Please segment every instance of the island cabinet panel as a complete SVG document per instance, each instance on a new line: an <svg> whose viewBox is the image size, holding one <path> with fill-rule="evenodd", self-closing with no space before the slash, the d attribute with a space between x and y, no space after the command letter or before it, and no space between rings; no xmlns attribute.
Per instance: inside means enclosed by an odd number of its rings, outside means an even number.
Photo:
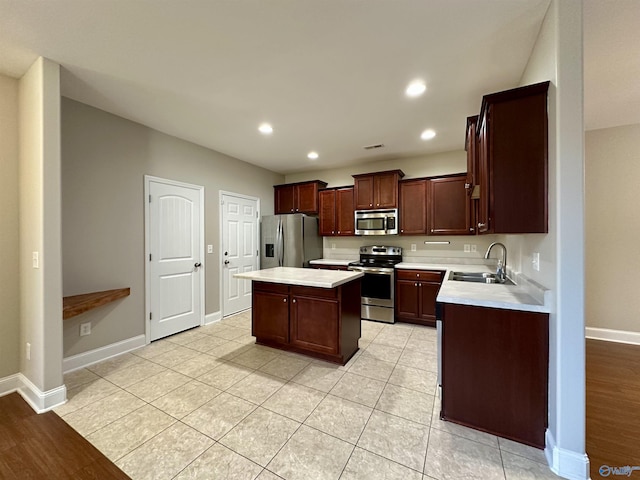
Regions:
<svg viewBox="0 0 640 480"><path fill-rule="evenodd" d="M473 233L471 229L470 200L467 194L467 174L463 174L429 179L428 195L429 199L429 235L467 235Z"/></svg>
<svg viewBox="0 0 640 480"><path fill-rule="evenodd" d="M289 298L288 289L280 285L256 282L254 282L253 289L253 295L252 314L254 318L252 324L252 334L253 336L279 343L289 343Z"/></svg>
<svg viewBox="0 0 640 480"><path fill-rule="evenodd" d="M412 270L400 269L396 270L395 313L396 321L419 324L436 327L436 300L443 278L444 272L440 271Z"/></svg>
<svg viewBox="0 0 640 480"><path fill-rule="evenodd" d="M324 288L253 282L252 330L257 343L312 356L344 365L358 350L358 341L361 334L360 311L360 278L334 288Z"/></svg>
<svg viewBox="0 0 640 480"><path fill-rule="evenodd" d="M317 298L298 295L293 295L291 309L290 343L294 346L309 350L333 355L339 353L339 305L337 300L326 298Z"/></svg>
<svg viewBox="0 0 640 480"><path fill-rule="evenodd" d="M418 179L416 180L404 180L399 183L399 203L400 233L404 235L423 235L427 233L427 179Z"/></svg>
<svg viewBox="0 0 640 480"><path fill-rule="evenodd" d="M441 418L539 448L544 448L547 423L548 377L548 314L463 305L443 304L442 315L442 399Z"/></svg>

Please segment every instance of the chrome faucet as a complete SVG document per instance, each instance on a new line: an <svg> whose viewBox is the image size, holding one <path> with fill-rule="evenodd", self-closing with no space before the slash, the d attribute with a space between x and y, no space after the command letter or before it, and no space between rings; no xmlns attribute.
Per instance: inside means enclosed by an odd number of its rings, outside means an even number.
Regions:
<svg viewBox="0 0 640 480"><path fill-rule="evenodd" d="M505 283L506 279L507 250L504 244L498 242L494 242L489 245L484 257L487 260L493 247L497 245L502 247L503 255L502 260L498 260L498 263L496 273L496 277L499 283Z"/></svg>

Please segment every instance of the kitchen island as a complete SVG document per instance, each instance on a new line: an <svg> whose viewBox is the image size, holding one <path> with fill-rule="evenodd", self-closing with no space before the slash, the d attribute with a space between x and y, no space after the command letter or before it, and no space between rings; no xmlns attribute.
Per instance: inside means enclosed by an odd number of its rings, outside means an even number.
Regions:
<svg viewBox="0 0 640 480"><path fill-rule="evenodd" d="M360 272L310 269L285 267L278 267L256 271L236 274L233 277L252 280L252 335L256 337L256 343L284 350L300 353L343 365L357 352L361 329L360 318L360 278L364 275Z"/></svg>

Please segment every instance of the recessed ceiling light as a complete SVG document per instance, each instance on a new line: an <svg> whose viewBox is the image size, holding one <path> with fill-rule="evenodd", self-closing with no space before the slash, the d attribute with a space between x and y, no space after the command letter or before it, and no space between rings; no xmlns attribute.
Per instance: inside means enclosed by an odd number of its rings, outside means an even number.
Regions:
<svg viewBox="0 0 640 480"><path fill-rule="evenodd" d="M260 125L258 129L262 134L268 135L272 133L273 132L273 128L270 124L266 123L264 123Z"/></svg>
<svg viewBox="0 0 640 480"><path fill-rule="evenodd" d="M314 160L318 158L319 156L317 152L313 151L312 151L308 153L307 157L312 160Z"/></svg>
<svg viewBox="0 0 640 480"><path fill-rule="evenodd" d="M414 80L406 87L405 94L410 97L417 97L423 94L426 90L426 84L421 80Z"/></svg>
<svg viewBox="0 0 640 480"><path fill-rule="evenodd" d="M428 129L424 131L423 131L421 135L421 139L424 140L430 140L434 138L436 136L436 132L432 129Z"/></svg>

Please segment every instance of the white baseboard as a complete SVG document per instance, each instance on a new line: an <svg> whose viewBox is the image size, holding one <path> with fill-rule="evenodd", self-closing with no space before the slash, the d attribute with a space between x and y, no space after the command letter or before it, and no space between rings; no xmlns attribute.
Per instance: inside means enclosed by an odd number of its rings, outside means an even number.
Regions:
<svg viewBox="0 0 640 480"><path fill-rule="evenodd" d="M134 337L102 347L86 352L68 357L63 359L63 372L68 373L108 359L131 351L146 345L146 338L144 334Z"/></svg>
<svg viewBox="0 0 640 480"><path fill-rule="evenodd" d="M558 476L571 480L590 480L589 457L584 453L580 453L560 448L556 445L555 440L551 432L548 429L545 434L545 443L546 441L545 454L546 458L551 470Z"/></svg>
<svg viewBox="0 0 640 480"><path fill-rule="evenodd" d="M65 385L43 392L37 387L25 376L21 372L2 379L0 379L0 396L17 391L33 409L38 413L43 413L65 403L66 401L66 389Z"/></svg>
<svg viewBox="0 0 640 480"><path fill-rule="evenodd" d="M585 327L585 334L586 338L600 340L622 343L640 345L640 332L636 332L619 330L608 329L589 327Z"/></svg>
<svg viewBox="0 0 640 480"><path fill-rule="evenodd" d="M222 319L222 315L221 311L217 311L210 314L205 315L204 324L205 325L206 325L220 321Z"/></svg>

